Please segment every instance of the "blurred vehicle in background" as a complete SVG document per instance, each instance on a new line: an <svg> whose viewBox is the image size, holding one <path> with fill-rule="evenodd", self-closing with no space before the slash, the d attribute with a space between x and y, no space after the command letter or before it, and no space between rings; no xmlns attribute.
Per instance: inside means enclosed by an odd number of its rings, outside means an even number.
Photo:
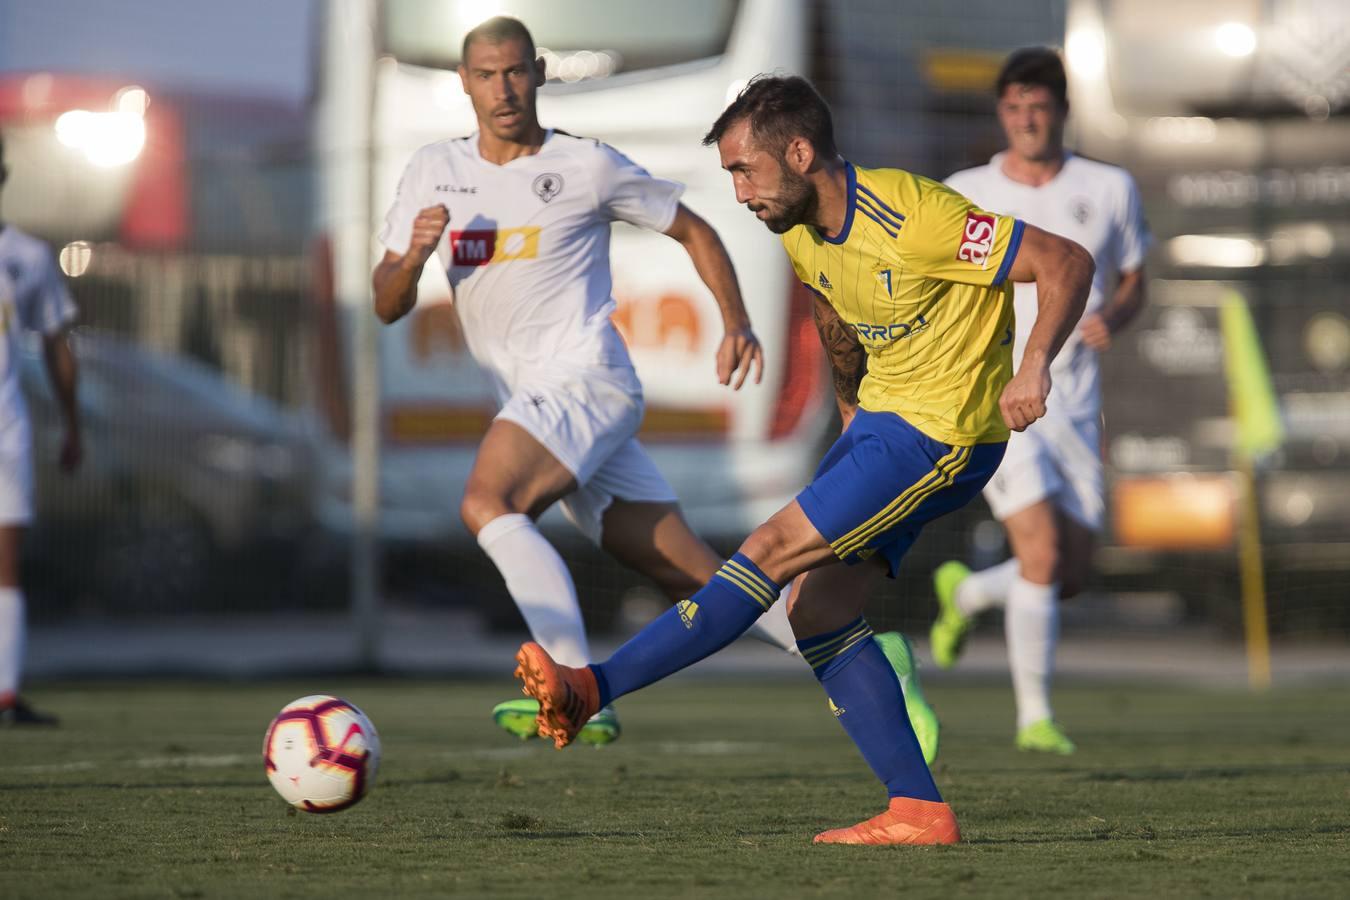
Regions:
<svg viewBox="0 0 1350 900"><path fill-rule="evenodd" d="M90 245L113 241L124 250L187 253L249 252L261 255L303 251L311 195L304 107L276 100L145 86L122 78L41 71L0 74L0 120L11 170L24 176L12 180L3 198L6 218L76 254Z"/></svg>
<svg viewBox="0 0 1350 900"><path fill-rule="evenodd" d="M81 370L80 399L87 459L77 476L63 478L57 466L60 425L58 410L43 378L41 356L34 350L21 355L20 379L32 417L37 490L34 524L27 544L41 600L33 608L45 618L82 603L129 613L171 613L211 608L207 596L223 599L245 577L286 590L328 555L331 547L318 522L324 443L317 421L285 412L272 403L238 388L201 363L106 336L80 335L73 341ZM265 602L266 591L254 585L245 596L228 596L228 609Z"/></svg>
<svg viewBox="0 0 1350 900"><path fill-rule="evenodd" d="M645 0L614 5L593 0L563 4L526 0L509 9L530 28L548 68L539 103L542 124L609 142L651 172L687 184L684 202L716 228L731 254L767 362L763 384L734 393L716 384L713 356L723 330L715 303L676 243L621 223L614 224L611 254L618 323L644 385L647 408L641 439L673 486L696 532L735 541L801 489L817 462L832 408L809 300L789 271L777 239L737 204L714 150L699 146L708 126L751 76L767 70L805 71L808 4L778 0L706 0L678 5ZM320 223L345 332L331 385L352 378L355 318L369 316L369 274L381 251L372 241L407 161L421 145L472 132L477 125L456 69L463 34L492 11L461 0L406 0L377 5L376 46L336 2L328 6L315 144L325 148L318 183ZM464 347L444 274L427 267L415 313L380 333L382 534L387 541L439 548L472 543L457 516L462 490L479 439L496 410L490 386ZM339 400L327 405L342 434L350 413ZM453 223L456 191L475 190L471 184L444 188ZM362 60L369 61L374 81L365 77Z"/></svg>
<svg viewBox="0 0 1350 900"><path fill-rule="evenodd" d="M222 370L237 383L289 407L313 408L315 391L312 358L317 357L306 253L314 168L309 155L307 113L301 102L159 88L113 77L56 72L0 73L0 120L12 177L4 198L4 217L52 244L81 312L80 325L191 355Z"/></svg>
<svg viewBox="0 0 1350 900"><path fill-rule="evenodd" d="M1239 508L1231 454L1234 434L1225 382L1218 306L1233 290L1246 298L1261 336L1285 419L1286 441L1260 472L1258 488L1273 628L1310 631L1330 625L1350 627L1345 587L1350 572L1350 358L1350 109L1350 51L1342 28L1328 27L1317 4L1173 3L1162 0L1072 0L1068 10L1066 49L1077 147L1130 169L1138 180L1157 241L1150 267L1150 309L1104 360L1107 454L1111 472L1114 543L1100 554L1109 586L1181 590L1192 613L1208 613L1233 626L1238 620L1235 541Z"/></svg>
<svg viewBox="0 0 1350 900"><path fill-rule="evenodd" d="M0 120L14 177L4 199L4 217L51 242L77 302L90 465L76 480L51 477L50 402L27 360L25 377L37 421L38 509L31 541L36 618L51 617L74 608L83 614L214 612L258 606L342 605L346 598L331 577L342 563L321 526L324 459L341 455L305 410L314 408L316 342L306 251L313 167L309 155L307 118L301 102L204 92L110 76L40 71L0 74Z"/></svg>
<svg viewBox="0 0 1350 900"><path fill-rule="evenodd" d="M61 241L118 239L129 246L166 249L181 245L188 229L187 185L181 116L171 104L153 103L145 88L126 82L67 74L36 72L0 76L0 119L12 168L25 177L15 179L5 198L6 216L38 234Z"/></svg>

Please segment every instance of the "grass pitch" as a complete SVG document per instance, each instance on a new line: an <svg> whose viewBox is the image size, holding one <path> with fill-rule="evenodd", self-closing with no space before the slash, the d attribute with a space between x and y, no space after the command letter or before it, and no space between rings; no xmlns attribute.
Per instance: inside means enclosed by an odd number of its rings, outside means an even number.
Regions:
<svg viewBox="0 0 1350 900"><path fill-rule="evenodd" d="M788 682L672 681L620 702L625 738L610 748L555 751L537 741L524 745L496 730L487 716L493 702L513 696L512 683L324 680L240 684L155 682L46 686L34 698L66 719L61 730L0 730L0 891L4 898L431 897L840 897L1337 896L1350 884L1350 693L1343 687L1292 690L1255 698L1239 692L1065 686L1056 707L1081 750L1069 759L1034 757L1012 751L1011 697L1006 686L934 685L928 692L945 723L936 779L960 818L966 842L943 848L812 847L818 829L853 823L882 809L884 794L826 708L820 688L804 673ZM385 760L374 792L351 811L332 816L292 815L265 781L259 753L265 726L286 701L315 691L340 694L364 708L381 732Z"/></svg>

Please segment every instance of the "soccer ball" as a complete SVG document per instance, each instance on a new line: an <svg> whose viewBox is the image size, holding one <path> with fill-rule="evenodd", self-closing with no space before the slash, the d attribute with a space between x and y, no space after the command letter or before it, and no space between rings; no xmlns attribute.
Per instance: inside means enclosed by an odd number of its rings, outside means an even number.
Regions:
<svg viewBox="0 0 1350 900"><path fill-rule="evenodd" d="M376 777L380 756L380 740L372 723L357 707L341 699L326 695L313 695L300 698L285 706L272 722L266 734L263 751L266 773L273 787L288 803L301 810L314 813L336 812L354 805L368 792Z"/></svg>

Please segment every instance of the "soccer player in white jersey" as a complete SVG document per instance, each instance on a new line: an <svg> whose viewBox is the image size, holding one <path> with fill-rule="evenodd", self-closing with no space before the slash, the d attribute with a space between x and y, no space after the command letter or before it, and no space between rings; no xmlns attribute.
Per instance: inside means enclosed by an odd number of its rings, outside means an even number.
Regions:
<svg viewBox="0 0 1350 900"><path fill-rule="evenodd" d="M65 431L59 463L67 473L78 467L82 457L81 429L76 400L77 364L65 337L77 311L47 246L0 219L0 726L55 725L56 717L33 710L19 695L26 631L26 607L20 579L21 540L33 513L33 472L31 460L31 436L27 412L20 389L17 357L21 329L40 333L46 368L64 417ZM3 144L0 140L0 188L7 179Z"/></svg>
<svg viewBox="0 0 1350 900"><path fill-rule="evenodd" d="M460 76L478 117L478 133L422 147L408 164L380 237L387 251L373 274L376 313L390 324L414 308L421 269L435 255L446 272L469 349L494 382L501 409L483 439L465 490L461 518L500 571L535 640L573 665L586 665L591 657L572 579L562 558L535 527L535 519L556 502L582 532L622 562L652 578L673 601L690 596L722 562L685 524L672 490L635 438L643 413L642 388L611 317L610 222L618 220L667 234L682 244L719 305L726 330L716 355L717 378L738 390L752 372L759 381L764 359L741 299L730 259L714 230L679 202L682 186L653 176L606 144L541 127L534 102L544 71L527 28L515 18L495 17L474 28L464 39ZM537 706L531 699L499 704L493 718L520 737L534 737ZM774 612L758 625L759 636L787 650L795 643L784 613ZM581 738L606 744L620 734L616 717L606 708L589 723Z"/></svg>
<svg viewBox="0 0 1350 900"><path fill-rule="evenodd" d="M934 573L940 612L931 632L933 657L940 667L955 663L974 617L987 608L1004 607L1006 636L1017 708L1017 747L1026 750L1070 754L1076 749L1054 718L1049 699L1058 625L1058 602L1078 594L1088 574L1094 541L1104 517L1099 353L1109 348L1114 336L1134 318L1144 304L1144 261L1150 238L1136 185L1124 169L1074 155L1062 145L1068 107L1065 70L1058 54L1049 48L1024 48L1009 55L996 82L997 114L1009 145L986 165L954 173L946 183L978 204L1075 240L1091 253L1097 266L1084 316L1052 366L1053 385L1044 418L1010 439L1004 461L983 492L992 510L1006 529L1014 558L974 574L959 562L947 562ZM1036 317L1036 285L1016 284L1014 358L1019 360Z"/></svg>

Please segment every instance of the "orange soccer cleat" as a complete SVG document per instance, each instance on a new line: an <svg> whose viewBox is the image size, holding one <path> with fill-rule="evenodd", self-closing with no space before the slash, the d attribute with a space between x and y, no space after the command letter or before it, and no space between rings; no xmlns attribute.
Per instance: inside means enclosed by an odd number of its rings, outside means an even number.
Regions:
<svg viewBox="0 0 1350 900"><path fill-rule="evenodd" d="M850 827L825 831L815 836L814 843L881 845L916 845L953 844L960 841L960 831L949 804L908 798L891 798L888 810L866 821Z"/></svg>
<svg viewBox="0 0 1350 900"><path fill-rule="evenodd" d="M594 675L589 668L573 668L556 663L538 643L528 642L521 646L515 657L518 663L514 675L523 681L523 692L539 701L539 712L537 718L539 736L552 738L557 749L562 749L574 740L580 730L600 708L598 687Z"/></svg>

